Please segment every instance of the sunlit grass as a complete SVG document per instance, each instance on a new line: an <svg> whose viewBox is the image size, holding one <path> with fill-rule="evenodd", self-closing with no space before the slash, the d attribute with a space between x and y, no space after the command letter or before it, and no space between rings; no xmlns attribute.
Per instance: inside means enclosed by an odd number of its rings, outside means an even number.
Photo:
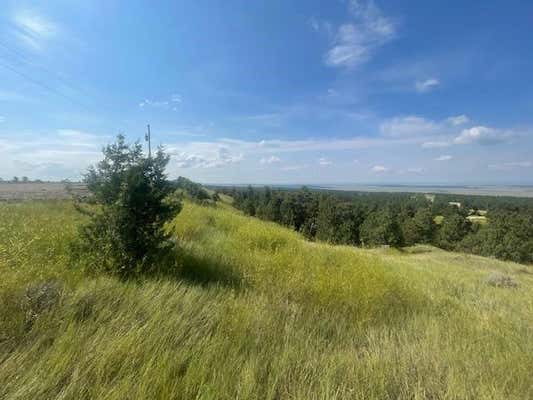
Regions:
<svg viewBox="0 0 533 400"><path fill-rule="evenodd" d="M168 229L178 237L180 266L175 275L142 281L122 281L106 276L87 276L69 264L67 248L81 217L66 203L32 203L0 205L0 399L141 399L322 399L449 398L524 399L533 397L530 375L533 368L533 272L530 267L420 246L404 251L389 249L366 250L308 242L291 230L240 215L229 207L211 208L188 204ZM493 272L509 275L519 284L517 288L496 288L485 283Z"/></svg>

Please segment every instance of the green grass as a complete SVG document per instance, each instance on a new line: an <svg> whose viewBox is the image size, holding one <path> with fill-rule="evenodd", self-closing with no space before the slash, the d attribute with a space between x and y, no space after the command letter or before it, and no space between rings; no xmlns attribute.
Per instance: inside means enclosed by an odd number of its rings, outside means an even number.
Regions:
<svg viewBox="0 0 533 400"><path fill-rule="evenodd" d="M188 204L168 229L175 234L180 245L179 266L174 275L140 281L122 281L108 276L87 276L69 264L66 248L82 218L65 202L32 203L0 204L0 399L466 399L524 399L533 397L533 271L531 267L418 246L404 251L388 249L367 250L308 242L292 231L239 214L229 206L214 208ZM495 273L509 275L518 283L517 289L488 286L487 278Z"/></svg>

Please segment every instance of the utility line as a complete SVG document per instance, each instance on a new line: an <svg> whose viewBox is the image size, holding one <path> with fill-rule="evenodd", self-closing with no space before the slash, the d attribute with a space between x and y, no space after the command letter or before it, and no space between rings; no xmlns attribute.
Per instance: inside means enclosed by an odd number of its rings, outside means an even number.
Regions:
<svg viewBox="0 0 533 400"><path fill-rule="evenodd" d="M52 92L61 97L84 108L87 108L82 104L77 101L77 100L46 84L41 82L18 70L14 67L5 62L5 60L0 60L0 65L18 75L24 79L49 91Z"/></svg>
<svg viewBox="0 0 533 400"><path fill-rule="evenodd" d="M73 85L66 81L61 75L54 71L46 67L41 64L37 63L29 58L23 53L10 47L0 40L0 47L1 47L10 52L14 55L20 59L17 61L22 61L22 62L34 67L38 68L52 75L59 81L63 83L67 86L83 94L88 97L87 94L77 88Z"/></svg>

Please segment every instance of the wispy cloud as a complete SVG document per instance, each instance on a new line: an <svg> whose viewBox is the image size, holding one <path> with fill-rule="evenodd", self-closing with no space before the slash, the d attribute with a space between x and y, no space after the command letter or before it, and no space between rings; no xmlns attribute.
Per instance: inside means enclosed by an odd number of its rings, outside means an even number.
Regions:
<svg viewBox="0 0 533 400"><path fill-rule="evenodd" d="M408 168L404 170L400 170L400 174L421 174L425 172L425 169L420 167L411 167L413 168Z"/></svg>
<svg viewBox="0 0 533 400"><path fill-rule="evenodd" d="M181 96L177 94L172 94L169 99L162 99L158 100L150 99L145 99L139 103L139 108L144 109L150 108L159 109L169 109L177 112L178 107L183 101Z"/></svg>
<svg viewBox="0 0 533 400"><path fill-rule="evenodd" d="M454 156L448 155L442 155L438 157L434 160L439 161L448 161L454 158L452 157Z"/></svg>
<svg viewBox="0 0 533 400"><path fill-rule="evenodd" d="M29 48L33 50L39 51L43 50L48 40L49 40L58 34L60 30L58 25L41 15L32 10L19 10L12 16L12 21L15 27L14 34L20 42L21 42Z"/></svg>
<svg viewBox="0 0 533 400"><path fill-rule="evenodd" d="M182 98L181 95L177 94L172 94L171 97L171 102L177 103L181 103L182 102Z"/></svg>
<svg viewBox="0 0 533 400"><path fill-rule="evenodd" d="M5 140L0 136L0 171L7 176L19 175L23 173L31 177L55 180L65 178L78 179L83 171L91 164L95 163L101 157L101 148L108 140L110 136L104 136L73 129L63 129L53 132L42 132L37 136L33 134L21 132L8 136L9 140Z"/></svg>
<svg viewBox="0 0 533 400"><path fill-rule="evenodd" d="M489 164L488 167L489 169L498 170L507 170L521 168L532 168L533 166L533 162L531 161L519 161L517 162L507 162L496 164Z"/></svg>
<svg viewBox="0 0 533 400"><path fill-rule="evenodd" d="M284 120L288 118L290 113L288 110L284 112L278 112L258 114L253 115L241 116L235 118L238 122L253 123L254 126L261 125L272 127L280 127Z"/></svg>
<svg viewBox="0 0 533 400"><path fill-rule="evenodd" d="M278 157L274 155L273 155L269 157L264 157L260 159L260 164L273 164L281 162L281 159Z"/></svg>
<svg viewBox="0 0 533 400"><path fill-rule="evenodd" d="M349 10L352 17L352 22L341 25L337 30L332 46L326 54L325 61L328 66L336 67L353 68L369 61L377 50L396 36L396 26L392 19L385 16L373 1L357 0L351 0L349 3Z"/></svg>
<svg viewBox="0 0 533 400"><path fill-rule="evenodd" d="M4 116L0 116L0 123L6 122L5 121L5 117Z"/></svg>
<svg viewBox="0 0 533 400"><path fill-rule="evenodd" d="M415 89L420 93L425 93L430 91L436 88L440 85L440 81L438 79L432 78L430 79L423 80L421 81L417 81L415 84Z"/></svg>
<svg viewBox="0 0 533 400"><path fill-rule="evenodd" d="M295 171L302 170L308 168L308 165L306 164L303 164L299 165L290 165L281 167L281 170L286 171Z"/></svg>
<svg viewBox="0 0 533 400"><path fill-rule="evenodd" d="M192 153L184 151L177 151L171 147L168 150L172 157L172 161L177 168L185 169L192 168L219 168L240 162L244 158L243 154L233 154L228 148L219 146L212 146L215 148L209 148L201 153Z"/></svg>
<svg viewBox="0 0 533 400"><path fill-rule="evenodd" d="M322 21L315 17L312 17L308 19L308 23L312 30L316 32L321 32L325 33L329 36L332 36L334 32L334 29L331 23L327 21Z"/></svg>
<svg viewBox="0 0 533 400"><path fill-rule="evenodd" d="M447 118L447 122L454 126L458 126L463 125L469 122L470 122L470 118L467 116L463 114L463 115L454 116Z"/></svg>
<svg viewBox="0 0 533 400"><path fill-rule="evenodd" d="M437 148L448 147L452 144L448 141L426 141L428 142L423 142L421 146L423 148Z"/></svg>
<svg viewBox="0 0 533 400"><path fill-rule="evenodd" d="M100 141L103 139L108 139L112 136L106 135L97 135L74 129L60 129L56 131L60 138L65 138L65 139L78 144L85 144L94 145L95 141Z"/></svg>
<svg viewBox="0 0 533 400"><path fill-rule="evenodd" d="M318 161L319 165L322 166L329 166L333 164L334 163L330 160L324 157L321 157Z"/></svg>
<svg viewBox="0 0 533 400"><path fill-rule="evenodd" d="M376 165L371 168L371 171L377 173L382 173L390 171L388 170L390 169L382 165Z"/></svg>
<svg viewBox="0 0 533 400"><path fill-rule="evenodd" d="M380 126L380 132L387 137L408 137L428 135L433 135L442 130L442 127L436 122L417 116L406 116L404 117L396 117L382 122Z"/></svg>

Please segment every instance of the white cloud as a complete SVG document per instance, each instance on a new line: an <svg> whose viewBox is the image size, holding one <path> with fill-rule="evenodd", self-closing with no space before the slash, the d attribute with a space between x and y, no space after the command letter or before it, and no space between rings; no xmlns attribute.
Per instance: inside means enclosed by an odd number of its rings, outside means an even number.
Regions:
<svg viewBox="0 0 533 400"><path fill-rule="evenodd" d="M43 49L46 41L57 35L59 32L59 27L55 24L41 15L29 10L20 10L12 17L15 28L14 35L29 48L39 51Z"/></svg>
<svg viewBox="0 0 533 400"><path fill-rule="evenodd" d="M56 180L64 178L79 179L80 175L90 164L94 164L101 156L101 149L109 137L70 129L63 129L53 132L24 133L24 132L11 133L4 138L0 137L0 169L2 176L9 176L20 175L22 172L32 178Z"/></svg>
<svg viewBox="0 0 533 400"><path fill-rule="evenodd" d="M417 81L415 84L415 89L420 93L425 93L430 91L434 89L440 85L440 81L438 79L432 78L433 79L429 79L421 81Z"/></svg>
<svg viewBox="0 0 533 400"><path fill-rule="evenodd" d="M109 138L108 134L104 136L100 135L97 135L78 130L72 129L60 129L56 132L61 138L65 138L69 140L75 140L77 143L82 142L87 142L93 144L95 140L103 139L105 138Z"/></svg>
<svg viewBox="0 0 533 400"><path fill-rule="evenodd" d="M519 161L517 162L508 162L497 164L492 164L488 165L489 170L490 169L497 170L507 170L519 168L529 168L533 167L533 162L531 161Z"/></svg>
<svg viewBox="0 0 533 400"><path fill-rule="evenodd" d="M481 126L476 126L471 128L463 130L460 135L459 135L453 139L453 144L469 144L473 143L484 144L493 144L503 142L511 135L507 132L503 132L499 130L492 128Z"/></svg>
<svg viewBox="0 0 533 400"><path fill-rule="evenodd" d="M390 170L386 167L381 165L376 165L371 168L372 171L378 173L387 172Z"/></svg>
<svg viewBox="0 0 533 400"><path fill-rule="evenodd" d="M330 160L324 157L321 157L318 161L319 165L322 166L328 166L333 164L334 163Z"/></svg>
<svg viewBox="0 0 533 400"><path fill-rule="evenodd" d="M390 137L408 137L432 135L438 132L441 128L438 123L418 116L407 116L405 117L397 117L384 121L380 126L380 130L383 135Z"/></svg>
<svg viewBox="0 0 533 400"><path fill-rule="evenodd" d="M278 157L274 155L273 155L269 157L265 157L261 158L260 163L261 164L272 164L281 162L281 159Z"/></svg>
<svg viewBox="0 0 533 400"><path fill-rule="evenodd" d="M454 156L448 155L442 155L438 157L434 160L439 161L448 161L454 158L452 157Z"/></svg>
<svg viewBox="0 0 533 400"><path fill-rule="evenodd" d="M144 109L148 108L161 109L172 109L173 111L177 111L177 106L183 102L183 100L181 96L177 94L172 94L169 99L154 100L150 99L145 99L139 103L139 108Z"/></svg>
<svg viewBox="0 0 533 400"><path fill-rule="evenodd" d="M471 121L470 120L469 117L463 114L463 115L454 116L447 118L447 122L454 126L459 126L467 123Z"/></svg>
<svg viewBox="0 0 533 400"><path fill-rule="evenodd" d="M334 39L333 46L326 54L325 61L328 66L337 67L353 68L370 60L377 49L395 37L396 29L394 22L383 14L373 1L355 0L351 0L349 6L354 22L341 25L338 29Z"/></svg>
<svg viewBox="0 0 533 400"><path fill-rule="evenodd" d="M230 150L224 147L219 147L203 154L193 154L182 151L177 153L170 150L169 152L177 168L217 168L226 166L240 162L244 158L242 154L232 154Z"/></svg>
<svg viewBox="0 0 533 400"><path fill-rule="evenodd" d="M410 139L415 142L419 142L422 148L443 148L453 145L476 144L493 144L503 142L513 137L517 137L519 134L511 130L503 130L482 126L475 126L460 130L460 126L468 123L471 120L465 115L454 116L438 121L431 120L418 116L401 116L385 120L380 124L379 128L382 138L390 138L401 140L405 143Z"/></svg>
<svg viewBox="0 0 533 400"><path fill-rule="evenodd" d="M286 171L295 171L302 170L308 168L308 166L307 164L304 164L300 165L291 165L282 167L281 170Z"/></svg>
<svg viewBox="0 0 533 400"><path fill-rule="evenodd" d="M417 167L415 168L409 168L405 170L406 173L410 173L419 174L423 173L425 171L424 168Z"/></svg>
<svg viewBox="0 0 533 400"><path fill-rule="evenodd" d="M139 107L142 108L150 106L156 108L164 108L168 107L169 103L168 101L159 101L147 99L145 99L139 103Z"/></svg>
<svg viewBox="0 0 533 400"><path fill-rule="evenodd" d="M323 32L330 36L333 34L333 28L330 22L324 21L322 21L314 17L310 17L312 18L309 18L308 23L312 30L316 32Z"/></svg>
<svg viewBox="0 0 533 400"><path fill-rule="evenodd" d="M430 141L422 143L421 147L424 148L437 148L448 147L452 144L450 142L446 141Z"/></svg>
<svg viewBox="0 0 533 400"><path fill-rule="evenodd" d="M387 139L376 137L355 137L346 139L314 139L292 140L280 140L274 139L268 140L264 140L257 142L249 142L238 140L223 139L220 141L250 150L266 153L271 152L279 153L280 152L294 152L317 151L343 150L369 148L370 147L378 147L393 144L399 144L404 143L404 140Z"/></svg>

